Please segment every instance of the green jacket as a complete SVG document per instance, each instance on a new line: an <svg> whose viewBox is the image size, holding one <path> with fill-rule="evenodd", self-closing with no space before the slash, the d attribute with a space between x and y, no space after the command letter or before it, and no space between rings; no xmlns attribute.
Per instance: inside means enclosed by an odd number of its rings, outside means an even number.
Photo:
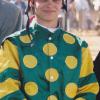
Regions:
<svg viewBox="0 0 100 100"><path fill-rule="evenodd" d="M53 33L42 27L36 24L35 23L34 27L30 27L29 32L25 30L19 31L9 38L5 40L1 47L0 52L0 100L96 100L96 95L98 92L99 88L95 75L93 71L93 64L88 46L86 42L81 40L77 37L70 33L66 32L59 28Z"/></svg>

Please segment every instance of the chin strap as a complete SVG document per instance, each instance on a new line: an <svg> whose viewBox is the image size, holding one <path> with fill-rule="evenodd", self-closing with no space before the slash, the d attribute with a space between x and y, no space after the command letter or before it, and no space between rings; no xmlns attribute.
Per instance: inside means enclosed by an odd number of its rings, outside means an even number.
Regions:
<svg viewBox="0 0 100 100"><path fill-rule="evenodd" d="M62 9L64 9L67 13L67 0L63 1L65 0L62 0Z"/></svg>
<svg viewBox="0 0 100 100"><path fill-rule="evenodd" d="M28 14L30 10L30 1L32 0L28 0L28 5L26 10L25 13L26 14L28 19L26 25L26 30L30 38L31 38L29 32L30 34L29 30L29 26L30 22L29 14Z"/></svg>

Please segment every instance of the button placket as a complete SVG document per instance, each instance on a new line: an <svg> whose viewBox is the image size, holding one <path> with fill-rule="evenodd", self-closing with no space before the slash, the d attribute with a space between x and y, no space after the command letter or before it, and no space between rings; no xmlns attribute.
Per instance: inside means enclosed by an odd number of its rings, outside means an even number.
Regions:
<svg viewBox="0 0 100 100"><path fill-rule="evenodd" d="M52 95L52 91L53 89L52 84L54 79L54 75L53 77L52 72L49 72L49 80L50 78L49 84L49 88L50 92L49 90L50 94L51 95ZM49 68L53 67L52 63L54 59L54 55L50 55L49 58L49 65L50 67ZM48 39L48 43L53 43L53 34L49 34ZM48 45L48 54L50 49L51 49Z"/></svg>
<svg viewBox="0 0 100 100"><path fill-rule="evenodd" d="M53 60L55 58L52 56L50 56L50 60Z"/></svg>
<svg viewBox="0 0 100 100"><path fill-rule="evenodd" d="M52 93L52 81L54 78L54 76L52 76L52 72L50 72L50 78L51 82L50 83L50 88L49 86L50 90L50 96ZM52 56L49 57L50 67L51 69L52 65L53 67L52 62L54 58L53 54ZM52 43L53 43L52 40L53 40L52 36L49 36L48 39L49 42ZM49 48L50 50L50 47Z"/></svg>
<svg viewBox="0 0 100 100"><path fill-rule="evenodd" d="M48 39L50 42L52 39L51 35Z"/></svg>

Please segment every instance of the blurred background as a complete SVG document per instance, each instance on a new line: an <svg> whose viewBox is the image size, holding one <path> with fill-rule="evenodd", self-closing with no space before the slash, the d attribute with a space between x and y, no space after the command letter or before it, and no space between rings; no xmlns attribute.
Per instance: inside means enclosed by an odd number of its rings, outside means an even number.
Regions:
<svg viewBox="0 0 100 100"><path fill-rule="evenodd" d="M84 39L88 42L92 55L92 56L94 60L96 56L100 50L100 0L66 0L64 1L66 6L65 6L67 10L67 14L65 10L62 10L60 14L59 13L59 17L60 27L61 27L65 30L80 37L80 38ZM12 3L20 9L22 16L22 27L24 28L26 24L27 20L27 15L26 17L25 13L27 6L27 0L4 0L7 2ZM29 13L30 17L30 19L32 15L33 17L33 12L31 8Z"/></svg>

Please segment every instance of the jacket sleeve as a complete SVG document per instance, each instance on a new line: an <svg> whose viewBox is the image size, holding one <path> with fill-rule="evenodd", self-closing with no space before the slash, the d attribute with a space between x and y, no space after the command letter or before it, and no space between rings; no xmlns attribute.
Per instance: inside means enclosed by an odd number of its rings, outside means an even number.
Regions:
<svg viewBox="0 0 100 100"><path fill-rule="evenodd" d="M21 81L20 72L19 65L20 67L19 63L18 54L17 47L14 45L8 40L6 40L2 46L0 48L0 100L24 100L24 99L26 100L24 94L21 89Z"/></svg>
<svg viewBox="0 0 100 100"><path fill-rule="evenodd" d="M95 73L93 71L93 67L94 67L92 59L90 52L90 51L86 42L83 42L82 45L82 50L81 48L82 52L82 62L80 70L79 80L78 87L77 95L74 100L96 100L96 94L97 94L99 90L99 86L95 76Z"/></svg>

